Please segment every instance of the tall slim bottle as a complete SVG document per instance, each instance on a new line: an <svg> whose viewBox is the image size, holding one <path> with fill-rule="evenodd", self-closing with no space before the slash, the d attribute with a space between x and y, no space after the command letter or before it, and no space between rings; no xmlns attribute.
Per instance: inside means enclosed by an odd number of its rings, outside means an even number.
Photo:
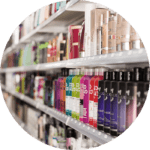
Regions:
<svg viewBox="0 0 150 150"><path fill-rule="evenodd" d="M65 69L63 69L65 68L61 69L61 77L58 78L57 85L57 107L58 111L62 111L61 110L62 96L61 98L62 90L61 81L63 80Z"/></svg>
<svg viewBox="0 0 150 150"><path fill-rule="evenodd" d="M97 128L97 124L98 112L98 86L99 80L103 80L104 78L104 71L108 70L105 68L99 68L98 71L98 76L95 78L94 83L94 110L93 121L93 125L96 129Z"/></svg>
<svg viewBox="0 0 150 150"><path fill-rule="evenodd" d="M110 72L106 71L105 73L104 71L104 80L99 81L98 90L98 117L97 126L98 130L99 130L103 131L104 129L104 119L105 121L104 117L105 105L104 106L106 96L105 87L105 81L111 80L110 79Z"/></svg>
<svg viewBox="0 0 150 150"><path fill-rule="evenodd" d="M70 105L70 96L71 98L70 93L69 85L70 83L70 79L72 79L73 75L73 71L71 68L69 71L69 75L66 79L66 115L70 116L69 115Z"/></svg>
<svg viewBox="0 0 150 150"><path fill-rule="evenodd" d="M83 122L87 124L89 124L89 97L90 85L90 81L93 75L93 69L87 69L86 71L86 75L87 75L84 80L84 92L83 107Z"/></svg>
<svg viewBox="0 0 150 150"><path fill-rule="evenodd" d="M93 126L93 122L94 108L94 82L97 77L98 77L98 73L99 69L97 67L95 70L95 76L92 77L90 81L90 85L89 98L89 125L92 126Z"/></svg>
<svg viewBox="0 0 150 150"><path fill-rule="evenodd" d="M82 73L82 69L81 71L81 74L83 74L85 74L81 77L80 82L80 121L83 122L83 106L84 92L84 80L87 75L86 74L86 70L83 71L83 73Z"/></svg>
<svg viewBox="0 0 150 150"><path fill-rule="evenodd" d="M145 67L144 70L143 74L142 75L142 82L138 83L138 89L137 93L138 92L137 96L138 96L137 111L137 116L138 116L142 109L146 100L148 91L149 89L149 88L150 72L149 74L150 70L150 68L149 67Z"/></svg>
<svg viewBox="0 0 150 150"><path fill-rule="evenodd" d="M119 82L118 97L118 128L117 126L118 130L118 136L124 132L125 131L126 123L126 104L127 98L126 94L127 88L127 81L130 77L130 72L128 71L123 71L125 72L120 71L119 79L120 77Z"/></svg>
<svg viewBox="0 0 150 150"><path fill-rule="evenodd" d="M111 72L109 77L108 75L106 78L108 80L105 80L105 85L104 90L105 94L104 105L104 130L106 133L110 133L110 120L111 106L111 90L110 92L112 84L111 80L112 76L111 78Z"/></svg>
<svg viewBox="0 0 150 150"><path fill-rule="evenodd" d="M73 99L72 94L72 80L75 75L75 70L73 70L71 77L69 79L69 116L73 115L72 114L73 107L72 103Z"/></svg>
<svg viewBox="0 0 150 150"><path fill-rule="evenodd" d="M76 118L77 120L81 119L79 118L80 114L80 81L83 76L83 75L80 70L80 73L77 79L76 84Z"/></svg>
<svg viewBox="0 0 150 150"><path fill-rule="evenodd" d="M71 114L72 118L76 118L76 84L78 76L78 72L76 68L75 75L72 80L72 116Z"/></svg>
<svg viewBox="0 0 150 150"><path fill-rule="evenodd" d="M126 128L128 128L133 122L136 118L137 114L137 82L136 84L135 80L139 79L139 69L138 68L134 69L134 72L132 72L132 73L133 78L129 80L131 81L127 82L127 89L126 93L127 95L126 110ZM134 76L133 74L134 73Z"/></svg>
<svg viewBox="0 0 150 150"><path fill-rule="evenodd" d="M111 130L110 132L112 136L117 136L118 119L118 95L119 83L118 85L119 81L118 83L119 79L119 71L117 70L115 71L113 71L112 74L112 81L111 85L112 83L111 90L111 108L110 121L111 119L110 126L110 130Z"/></svg>
<svg viewBox="0 0 150 150"><path fill-rule="evenodd" d="M63 93L62 98L62 111L65 115L66 112L65 109L66 111L65 105L66 107L66 80L69 75L69 70L67 67L65 70L65 74L63 79L62 82L63 80L62 85L62 89Z"/></svg>

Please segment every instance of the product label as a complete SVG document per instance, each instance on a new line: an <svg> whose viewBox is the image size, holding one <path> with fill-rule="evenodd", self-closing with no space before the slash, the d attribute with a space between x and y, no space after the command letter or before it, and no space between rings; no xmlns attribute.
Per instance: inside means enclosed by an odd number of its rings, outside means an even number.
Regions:
<svg viewBox="0 0 150 150"><path fill-rule="evenodd" d="M83 111L83 122L85 123L89 123L89 91L88 93L90 86L90 82L89 84L90 79L89 81L88 79L84 81L84 98L83 103L84 101L83 108L84 106Z"/></svg>
<svg viewBox="0 0 150 150"><path fill-rule="evenodd" d="M97 121L98 107L98 103L96 102L94 102L94 106L93 119L93 126L96 127L97 127Z"/></svg>
<svg viewBox="0 0 150 150"><path fill-rule="evenodd" d="M104 125L104 91L102 94L101 92L98 98L98 124L102 126Z"/></svg>
<svg viewBox="0 0 150 150"><path fill-rule="evenodd" d="M110 95L107 95L104 102L104 125L106 128L110 128L110 109L111 111L110 98L111 98Z"/></svg>
<svg viewBox="0 0 150 150"><path fill-rule="evenodd" d="M93 118L93 114L94 102L93 101L89 101L89 118L92 119Z"/></svg>
<svg viewBox="0 0 150 150"><path fill-rule="evenodd" d="M118 97L116 94L113 98L112 96L111 103L111 124L110 124L112 132L113 131L117 131L118 116Z"/></svg>

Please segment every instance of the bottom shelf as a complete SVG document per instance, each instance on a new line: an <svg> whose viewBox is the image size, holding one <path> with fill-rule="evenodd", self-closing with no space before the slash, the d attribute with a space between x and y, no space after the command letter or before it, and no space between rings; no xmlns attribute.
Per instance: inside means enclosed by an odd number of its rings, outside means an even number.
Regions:
<svg viewBox="0 0 150 150"><path fill-rule="evenodd" d="M16 92L11 89L8 88L1 84L2 89L6 91L16 97L21 99L23 101L29 104L39 110L51 116L52 116L58 120L62 122L86 136L92 139L98 143L100 144L104 144L114 139L114 137L110 136L110 135L103 132L97 130L74 119L54 109L40 103L22 94ZM19 123L26 131L26 128L24 124L20 122Z"/></svg>

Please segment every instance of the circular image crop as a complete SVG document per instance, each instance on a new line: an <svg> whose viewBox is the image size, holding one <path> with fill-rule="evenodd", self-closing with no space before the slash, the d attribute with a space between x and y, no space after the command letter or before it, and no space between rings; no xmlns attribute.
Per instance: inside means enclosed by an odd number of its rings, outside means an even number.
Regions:
<svg viewBox="0 0 150 150"><path fill-rule="evenodd" d="M9 109L14 118L21 126L28 133L40 141L46 144L57 148L69 150L83 150L96 147L111 141L121 135L130 127L141 111L146 100L149 87L150 72L148 57L143 42L138 34L129 22L118 13L102 5L87 1L73 0L68 0L51 4L41 8L27 17L15 30L12 34L5 48L1 64L0 74L1 80L1 85L4 98Z"/></svg>

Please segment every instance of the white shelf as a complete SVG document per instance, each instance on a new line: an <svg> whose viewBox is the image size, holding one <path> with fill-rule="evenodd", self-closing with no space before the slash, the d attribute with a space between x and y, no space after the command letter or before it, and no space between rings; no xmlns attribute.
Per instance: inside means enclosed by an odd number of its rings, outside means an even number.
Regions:
<svg viewBox="0 0 150 150"><path fill-rule="evenodd" d="M23 101L29 104L43 112L51 116L52 116L62 122L78 131L100 144L104 144L108 142L113 140L115 138L105 133L101 132L78 121L72 118L67 116L67 115L61 113L54 109L40 103L22 94L16 92L11 89L9 89L3 85L1 84L2 89L8 92L16 97L21 99Z"/></svg>
<svg viewBox="0 0 150 150"><path fill-rule="evenodd" d="M61 68L68 67L66 68L84 67L109 66L114 65L115 68L116 66L120 68L125 67L125 65L130 65L134 64L139 65L143 63L145 63L146 66L149 66L149 62L147 54L145 49L139 49L141 50L136 50L124 51L108 54L99 55L95 56L82 58L72 59L64 61L55 62L49 63L39 64L30 66L12 67L13 68L0 69L0 73L14 72L33 71L44 71L52 69Z"/></svg>
<svg viewBox="0 0 150 150"><path fill-rule="evenodd" d="M60 32L67 33L68 29L68 26L72 24L76 25L84 20L84 12L72 11L66 10L66 8L70 8L73 4L77 3L81 0L71 0L66 6L66 7L62 8L56 12L56 13L51 16L45 21L35 29L28 34L21 38L18 44L12 46L7 48L4 52L4 56L11 52L13 50L19 48L21 48L23 44L31 42L32 40L37 41L47 41L53 38L55 34L60 33ZM46 33L47 33L46 36L41 34ZM61 28L60 26L61 24ZM46 37L47 35L47 39Z"/></svg>

